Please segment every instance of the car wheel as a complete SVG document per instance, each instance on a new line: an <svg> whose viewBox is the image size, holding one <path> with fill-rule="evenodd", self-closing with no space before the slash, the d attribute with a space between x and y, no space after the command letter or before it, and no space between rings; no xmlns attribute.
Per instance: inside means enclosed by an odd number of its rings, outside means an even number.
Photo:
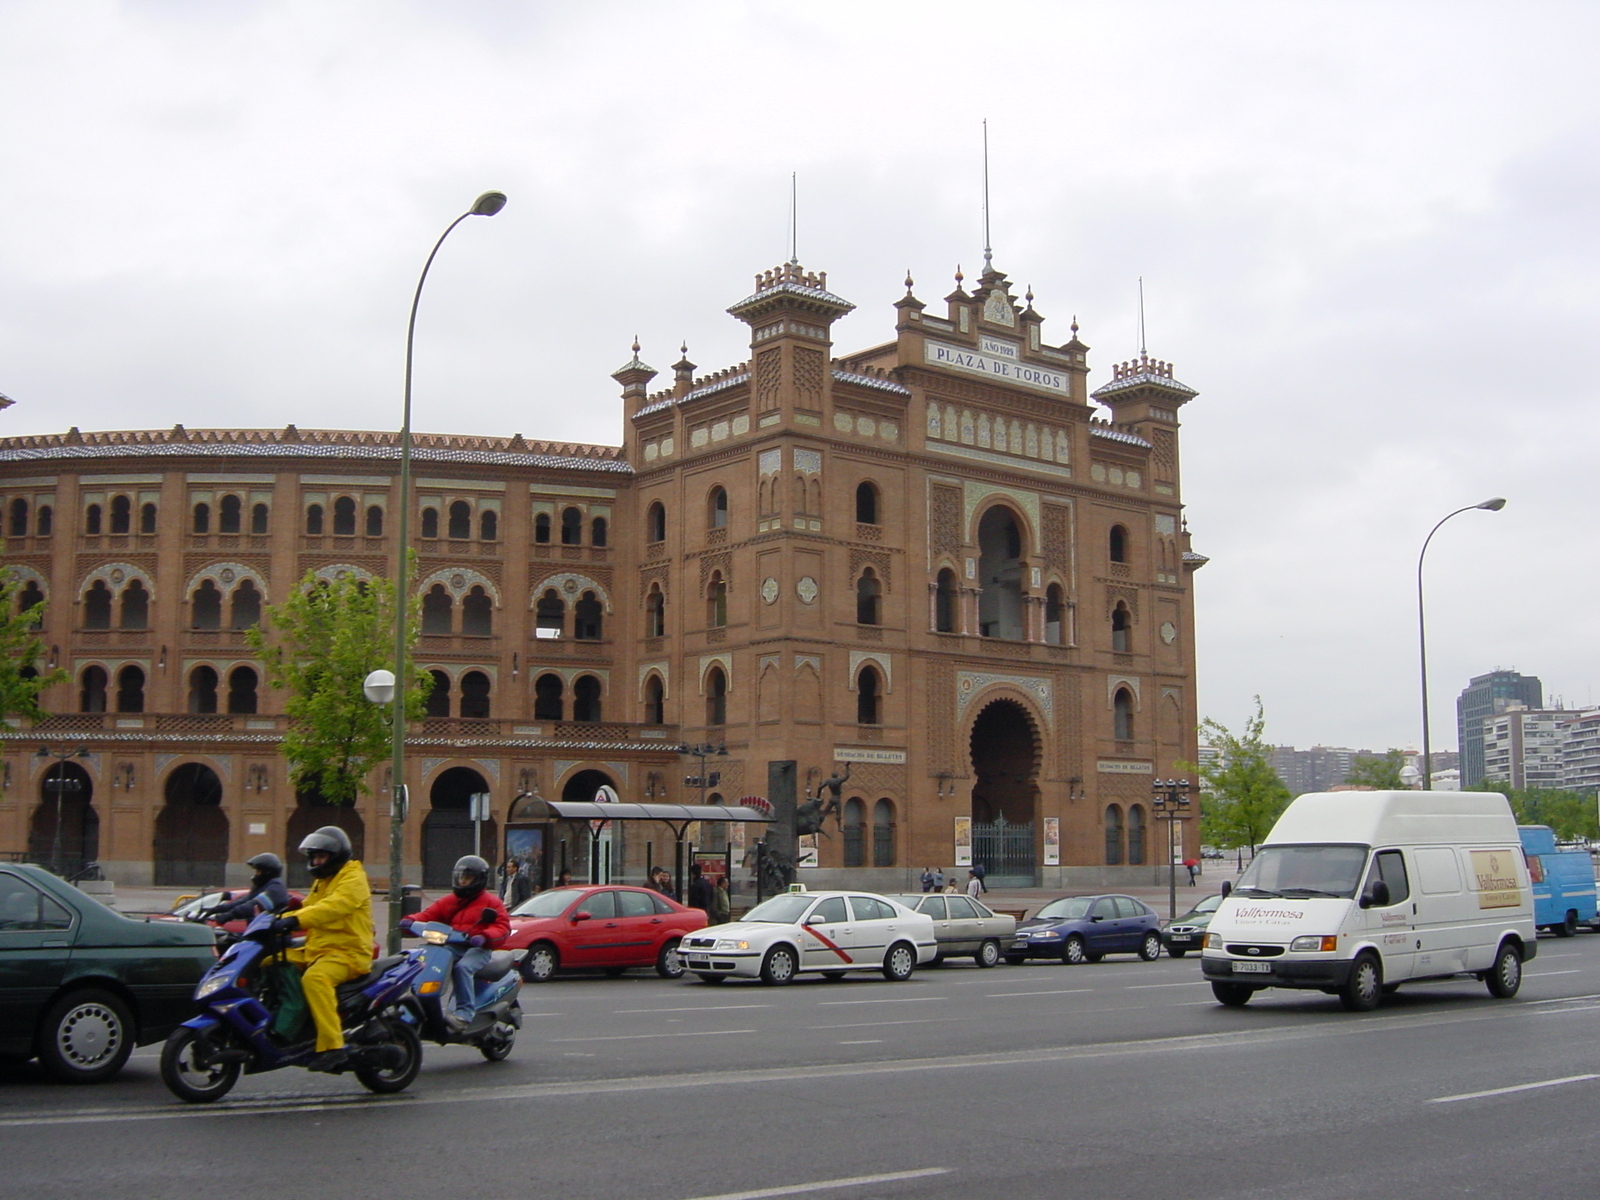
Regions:
<svg viewBox="0 0 1600 1200"><path fill-rule="evenodd" d="M769 950L762 964L760 976L765 984L776 986L786 985L792 982L797 969L797 961L794 951L787 946L779 945Z"/></svg>
<svg viewBox="0 0 1600 1200"><path fill-rule="evenodd" d="M1084 940L1080 935L1074 934L1069 936L1064 944L1061 956L1064 963L1071 965L1081 964L1089 961L1089 957Z"/></svg>
<svg viewBox="0 0 1600 1200"><path fill-rule="evenodd" d="M917 955L914 947L908 943L900 942L891 945L884 959L882 970L885 978L892 982L904 982L911 978L917 968Z"/></svg>
<svg viewBox="0 0 1600 1200"><path fill-rule="evenodd" d="M846 972L842 971L824 971L822 974L823 978L831 982L837 982L843 980L846 976Z"/></svg>
<svg viewBox="0 0 1600 1200"><path fill-rule="evenodd" d="M381 1067L356 1067L354 1072L360 1082L372 1092L385 1094L401 1092L412 1083L421 1069L423 1052L419 1037L410 1027L397 1021L386 1022L389 1045L396 1047L402 1052L394 1065Z"/></svg>
<svg viewBox="0 0 1600 1200"><path fill-rule="evenodd" d="M39 1059L47 1071L59 1081L70 1083L94 1083L113 1077L125 1064L134 1047L135 1032L133 1020L124 1003L112 993L97 989L88 989L65 995L47 1012L39 1037Z"/></svg>
<svg viewBox="0 0 1600 1200"><path fill-rule="evenodd" d="M1557 937L1569 938L1576 935L1578 928L1578 916L1576 910L1568 910L1562 923L1551 928Z"/></svg>
<svg viewBox="0 0 1600 1200"><path fill-rule="evenodd" d="M1383 995L1382 972L1381 965L1375 955L1363 952L1353 963L1348 979L1339 992L1339 997L1346 1010L1353 1012L1366 1012L1377 1008Z"/></svg>
<svg viewBox="0 0 1600 1200"><path fill-rule="evenodd" d="M1171 958L1183 958L1187 952L1187 949L1179 948L1168 948L1167 952Z"/></svg>
<svg viewBox="0 0 1600 1200"><path fill-rule="evenodd" d="M1007 954L1004 957L1006 963L1013 966L1025 964L1027 956L1018 954Z"/></svg>
<svg viewBox="0 0 1600 1200"><path fill-rule="evenodd" d="M1139 955L1144 961L1153 961L1159 958L1162 948L1159 935L1152 931L1146 933L1141 943Z"/></svg>
<svg viewBox="0 0 1600 1200"><path fill-rule="evenodd" d="M974 960L980 968L993 968L998 964L1001 958L1001 951L999 943L991 938L981 944L978 951L974 956Z"/></svg>
<svg viewBox="0 0 1600 1200"><path fill-rule="evenodd" d="M547 942L539 942L529 948L520 965L521 976L527 983L541 983L550 980L559 968L559 955L555 947Z"/></svg>
<svg viewBox="0 0 1600 1200"><path fill-rule="evenodd" d="M212 1064L207 1057L208 1046L201 1042L199 1031L181 1026L171 1034L164 1045L160 1060L160 1077L176 1097L190 1103L205 1103L221 1099L233 1088L240 1076L243 1064L236 1060Z"/></svg>
<svg viewBox="0 0 1600 1200"><path fill-rule="evenodd" d="M1242 984L1214 980L1211 985L1214 996L1219 1003L1231 1007L1243 1007L1249 1002L1255 989Z"/></svg>
<svg viewBox="0 0 1600 1200"><path fill-rule="evenodd" d="M681 979L685 973L685 968L679 951L680 939L672 938L663 944L658 954L655 967L657 974L664 979Z"/></svg>
<svg viewBox="0 0 1600 1200"><path fill-rule="evenodd" d="M1485 977L1486 986L1494 998L1509 999L1518 993L1522 979L1522 957L1515 945L1506 941L1499 947L1492 967Z"/></svg>
<svg viewBox="0 0 1600 1200"><path fill-rule="evenodd" d="M722 983L726 978L724 974L706 973L697 973L697 977L704 983L713 985Z"/></svg>

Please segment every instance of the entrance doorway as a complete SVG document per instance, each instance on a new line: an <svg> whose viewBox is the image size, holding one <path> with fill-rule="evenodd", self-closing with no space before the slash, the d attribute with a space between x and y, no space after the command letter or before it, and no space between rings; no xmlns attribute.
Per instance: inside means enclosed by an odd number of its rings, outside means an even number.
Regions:
<svg viewBox="0 0 1600 1200"><path fill-rule="evenodd" d="M430 811L423 823L423 887L430 889L449 889L454 863L461 857L474 853L474 831L470 808L471 795L489 792L489 786L482 775L472 768L454 767L442 772L435 780L430 791ZM480 823L480 854L492 864L497 859L498 825L494 819Z"/></svg>
<svg viewBox="0 0 1600 1200"><path fill-rule="evenodd" d="M1035 886L1037 874L1035 832L1040 754L1038 734L1025 709L1013 700L995 700L984 708L975 722L969 742L974 781L972 805L974 863L984 866L990 886Z"/></svg>
<svg viewBox="0 0 1600 1200"><path fill-rule="evenodd" d="M98 858L99 818L92 804L93 784L84 769L75 762L58 762L51 763L40 783L40 800L30 819L28 852L31 861L45 865L64 877L69 877Z"/></svg>
<svg viewBox="0 0 1600 1200"><path fill-rule="evenodd" d="M165 786L165 804L156 817L153 851L154 883L159 886L214 887L222 885L228 856L229 820L221 808L222 785L215 771L204 763L191 762L180 765L169 774Z"/></svg>

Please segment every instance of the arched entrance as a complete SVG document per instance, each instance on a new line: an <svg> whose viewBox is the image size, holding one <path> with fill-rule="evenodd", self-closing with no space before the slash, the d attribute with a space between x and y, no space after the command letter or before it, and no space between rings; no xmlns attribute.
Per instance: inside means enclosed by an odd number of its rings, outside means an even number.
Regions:
<svg viewBox="0 0 1600 1200"><path fill-rule="evenodd" d="M364 821L361 815L352 805L329 805L318 789L297 791L297 805L289 817L286 828L284 857L288 887L305 889L313 883L304 858L298 851L299 843L312 831L325 826L335 826L345 831L352 844L354 858L365 860Z"/></svg>
<svg viewBox="0 0 1600 1200"><path fill-rule="evenodd" d="M622 823L609 823L609 828L598 830L592 827L595 823L585 822L562 822L557 837L562 839L556 850L576 874L586 867L588 882L593 883L607 883L624 870L625 843L623 839ZM568 801L593 802L602 785L616 789L616 783L605 771L587 769L575 773L564 783L561 799Z"/></svg>
<svg viewBox="0 0 1600 1200"><path fill-rule="evenodd" d="M180 765L169 774L165 786L165 804L156 817L153 851L154 883L160 886L213 887L222 885L228 856L229 820L221 808L222 786L216 772L203 763L191 762Z"/></svg>
<svg viewBox="0 0 1600 1200"><path fill-rule="evenodd" d="M974 863L985 866L991 886L1033 886L1036 881L1035 821L1038 795L1037 779L1040 761L1038 732L1023 705L1011 700L995 700L980 712L971 730L970 749L974 784L972 793L973 847Z"/></svg>
<svg viewBox="0 0 1600 1200"><path fill-rule="evenodd" d="M442 772L434 781L430 791L430 810L423 823L423 887L431 889L448 889L451 885L452 868L459 858L474 852L474 833L470 805L472 795L490 792L489 785L478 771L465 767L453 767ZM481 853L491 864L497 859L498 827L495 819L481 822Z"/></svg>
<svg viewBox="0 0 1600 1200"><path fill-rule="evenodd" d="M70 876L98 857L99 819L92 805L93 784L84 769L76 763L56 761L49 765L39 783L39 803L31 817L29 835L29 856L32 861L45 865L63 876Z"/></svg>

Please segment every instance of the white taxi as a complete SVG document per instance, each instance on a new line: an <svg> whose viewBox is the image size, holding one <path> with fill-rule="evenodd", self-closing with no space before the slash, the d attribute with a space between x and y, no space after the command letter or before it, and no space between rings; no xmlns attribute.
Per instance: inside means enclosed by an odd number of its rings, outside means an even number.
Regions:
<svg viewBox="0 0 1600 1200"><path fill-rule="evenodd" d="M729 977L758 978L768 985L788 984L798 973L819 973L829 979L841 978L849 971L874 970L893 982L909 979L918 965L934 960L938 952L934 920L881 896L851 891L808 892L798 886L752 908L741 921L709 927L684 936L678 950L686 968L704 982L717 983Z"/></svg>

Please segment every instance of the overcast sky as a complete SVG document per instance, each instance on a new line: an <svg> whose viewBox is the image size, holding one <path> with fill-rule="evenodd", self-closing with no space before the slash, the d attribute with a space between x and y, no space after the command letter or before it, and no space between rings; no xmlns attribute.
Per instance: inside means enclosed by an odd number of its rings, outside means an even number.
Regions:
<svg viewBox="0 0 1600 1200"><path fill-rule="evenodd" d="M485 189L509 194L504 213L459 227L436 260L418 324L415 427L617 444L622 432L614 371L637 332L645 359L668 376L682 340L704 373L748 357L747 329L722 312L787 255L789 174L798 173L798 255L859 309L835 327L839 354L887 340L907 267L930 305L982 267L981 127L989 119L995 263L1034 295L1055 343L1077 314L1097 387L1138 348L1137 279L1144 277L1149 350L1201 394L1183 410L1184 497L1195 548L1213 559L1197 576L1201 712L1237 728L1260 693L1273 742L1378 747L1419 745L1415 569L1422 538L1451 509L1503 494L1505 511L1463 513L1433 539L1426 573L1435 747L1454 747L1454 698L1470 676L1502 666L1537 675L1570 707L1599 702L1595 546L1600 228L1600 7L1590 3L809 3L7 3L0 10L0 386L13 399L0 432L243 426L395 429L399 422L405 322L417 274L435 237Z"/></svg>

